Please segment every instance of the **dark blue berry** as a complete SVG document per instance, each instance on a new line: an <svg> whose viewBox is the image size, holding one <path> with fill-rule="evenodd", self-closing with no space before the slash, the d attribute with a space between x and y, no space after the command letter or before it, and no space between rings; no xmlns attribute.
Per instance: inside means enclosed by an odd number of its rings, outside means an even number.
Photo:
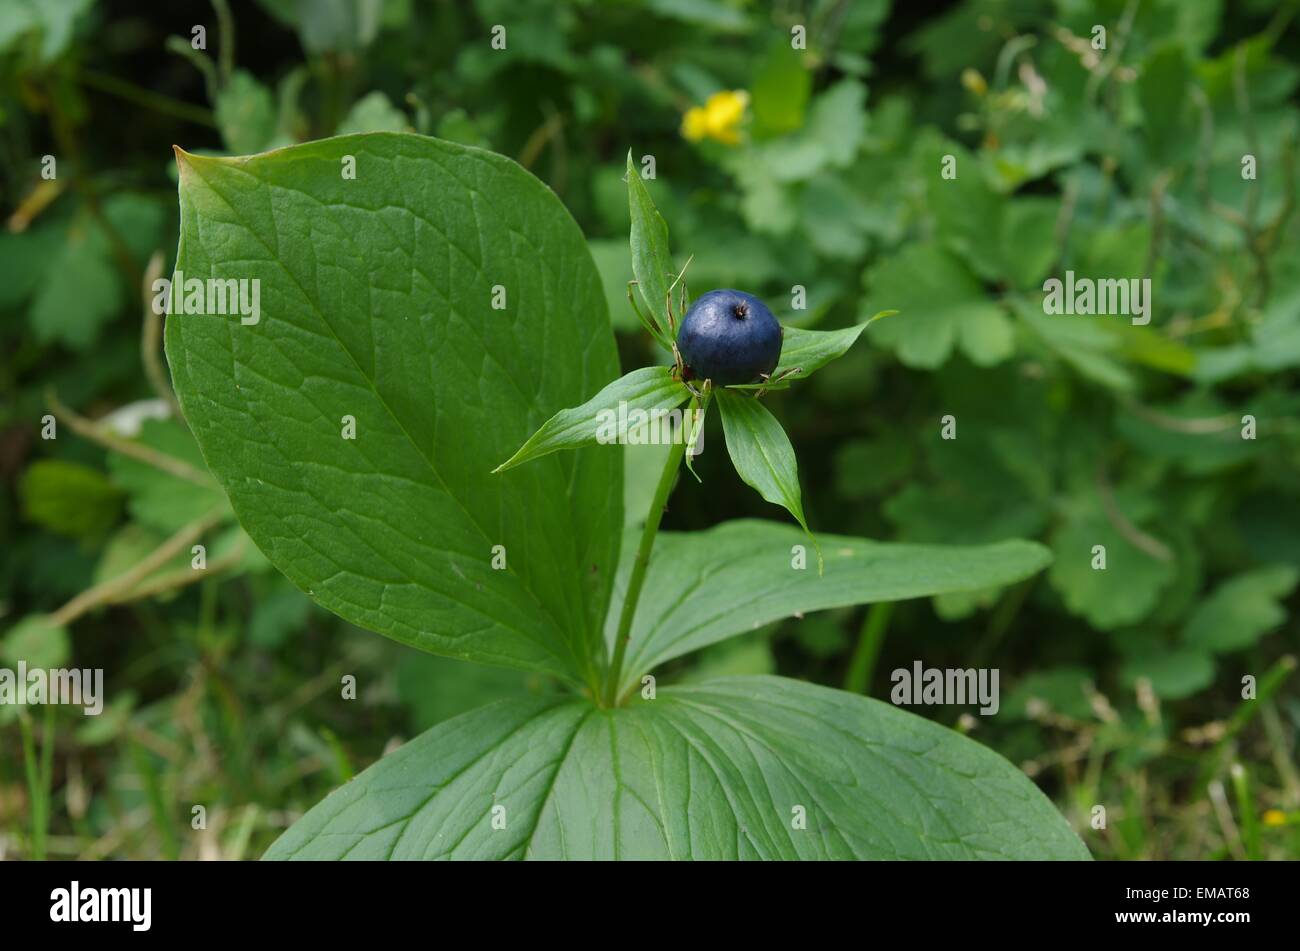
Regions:
<svg viewBox="0 0 1300 951"><path fill-rule="evenodd" d="M781 353L783 332L780 324L765 304L755 296L734 289L718 289L704 294L693 302L682 321L677 337L677 345L688 373L688 379L712 380L715 386L759 382L762 375L770 375L776 367Z"/></svg>

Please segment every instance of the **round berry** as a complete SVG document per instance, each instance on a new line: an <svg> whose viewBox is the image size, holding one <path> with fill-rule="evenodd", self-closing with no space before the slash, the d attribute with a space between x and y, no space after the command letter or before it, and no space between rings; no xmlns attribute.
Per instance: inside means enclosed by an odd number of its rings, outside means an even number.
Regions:
<svg viewBox="0 0 1300 951"><path fill-rule="evenodd" d="M711 380L716 386L759 382L762 376L771 374L777 366L782 348L783 330L776 318L762 301L753 295L732 288L708 291L693 302L682 321L677 336L677 346L690 379Z"/></svg>

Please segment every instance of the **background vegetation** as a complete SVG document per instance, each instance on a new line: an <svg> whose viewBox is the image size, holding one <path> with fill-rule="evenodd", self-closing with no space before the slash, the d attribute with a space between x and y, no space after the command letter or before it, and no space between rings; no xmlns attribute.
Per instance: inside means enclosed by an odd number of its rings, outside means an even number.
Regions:
<svg viewBox="0 0 1300 951"><path fill-rule="evenodd" d="M794 618L670 667L667 678L775 671L886 698L896 666L997 666L1002 675L1000 715L974 719L955 708L918 708L999 750L1037 779L1101 858L1300 858L1296 595L1300 568L1300 216L1295 215L1300 39L1296 2L1195 0L967 0L925 8L886 0L533 0L178 3L10 0L0 7L0 391L1 662L105 668L108 708L96 719L71 708L0 708L0 857L255 857L304 808L406 737L501 694L554 688L535 677L422 655L349 626L312 605L248 544L171 407L158 331L140 287L172 267L177 229L172 145L238 155L339 132L406 128L511 154L551 185L582 225L604 278L627 370L652 357L626 301L628 216L622 163L628 150L655 158L654 196L689 267L692 290L731 285L762 294L787 324L832 328L896 307L849 355L794 392L770 397L798 449L809 523L822 530L946 544L1035 537L1055 550L1052 569L1012 589ZM1153 321L1042 315L1042 281L1070 269L1082 276L1152 279ZM679 486L664 527L694 530L734 516L782 517L738 485L712 431L696 483ZM208 571L188 569L194 540L209 545ZM492 25L507 26L507 50L490 49ZM343 675L356 676L357 700L339 699ZM941 156L956 156L958 179L940 178ZM58 416L58 439L40 438L45 414ZM1107 546L1108 570L1090 568L1095 544ZM790 49L793 25L806 26L807 50ZM957 440L939 438L944 415L956 417ZM1106 829L1088 827L1094 805L1107 807ZM1257 678L1258 700L1241 699L1245 675ZM206 52L192 49L193 26L206 27ZM56 156L57 177L42 179L42 156ZM1257 439L1242 439L1242 416L1256 418ZM193 805L206 808L206 829L192 829ZM1244 155L1256 157L1257 178L1242 179ZM793 285L806 288L807 308L792 307Z"/></svg>

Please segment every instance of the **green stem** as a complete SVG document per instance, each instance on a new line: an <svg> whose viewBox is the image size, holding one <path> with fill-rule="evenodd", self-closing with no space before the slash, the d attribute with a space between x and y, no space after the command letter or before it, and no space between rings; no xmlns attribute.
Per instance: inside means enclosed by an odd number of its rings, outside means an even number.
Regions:
<svg viewBox="0 0 1300 951"><path fill-rule="evenodd" d="M633 620L661 519L686 449L687 435L683 429L680 439L673 442L647 514L622 606L617 630L614 655L608 671L606 686L605 706L615 706L618 700L620 678Z"/></svg>
<svg viewBox="0 0 1300 951"><path fill-rule="evenodd" d="M214 115L210 110L172 99L111 75L93 70L82 70L78 76L84 85L105 93L168 116L212 128L216 127Z"/></svg>
<svg viewBox="0 0 1300 951"><path fill-rule="evenodd" d="M31 857L38 862L46 858L46 842L50 811L53 747L53 705L45 707L40 756L38 764L34 733L30 717L25 710L20 713L20 726L30 801L31 835Z"/></svg>
<svg viewBox="0 0 1300 951"><path fill-rule="evenodd" d="M1249 777L1243 765L1235 762L1231 768L1230 773L1239 811L1243 842L1247 858L1256 862L1262 858L1259 824L1257 813L1250 789Z"/></svg>
<svg viewBox="0 0 1300 951"><path fill-rule="evenodd" d="M870 606L866 615L857 645L851 658L844 685L846 691L856 694L864 694L869 687L877 659L886 634L893 607L893 602L877 602Z"/></svg>

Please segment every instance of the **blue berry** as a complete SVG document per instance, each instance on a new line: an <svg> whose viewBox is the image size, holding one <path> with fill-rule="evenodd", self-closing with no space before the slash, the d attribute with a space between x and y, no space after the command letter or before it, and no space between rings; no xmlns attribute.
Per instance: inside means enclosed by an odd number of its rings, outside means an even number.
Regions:
<svg viewBox="0 0 1300 951"><path fill-rule="evenodd" d="M781 325L765 304L755 296L734 289L719 289L705 293L693 302L682 321L677 336L677 345L690 379L711 380L715 386L759 382L762 375L770 375L777 366L782 348L783 332Z"/></svg>

